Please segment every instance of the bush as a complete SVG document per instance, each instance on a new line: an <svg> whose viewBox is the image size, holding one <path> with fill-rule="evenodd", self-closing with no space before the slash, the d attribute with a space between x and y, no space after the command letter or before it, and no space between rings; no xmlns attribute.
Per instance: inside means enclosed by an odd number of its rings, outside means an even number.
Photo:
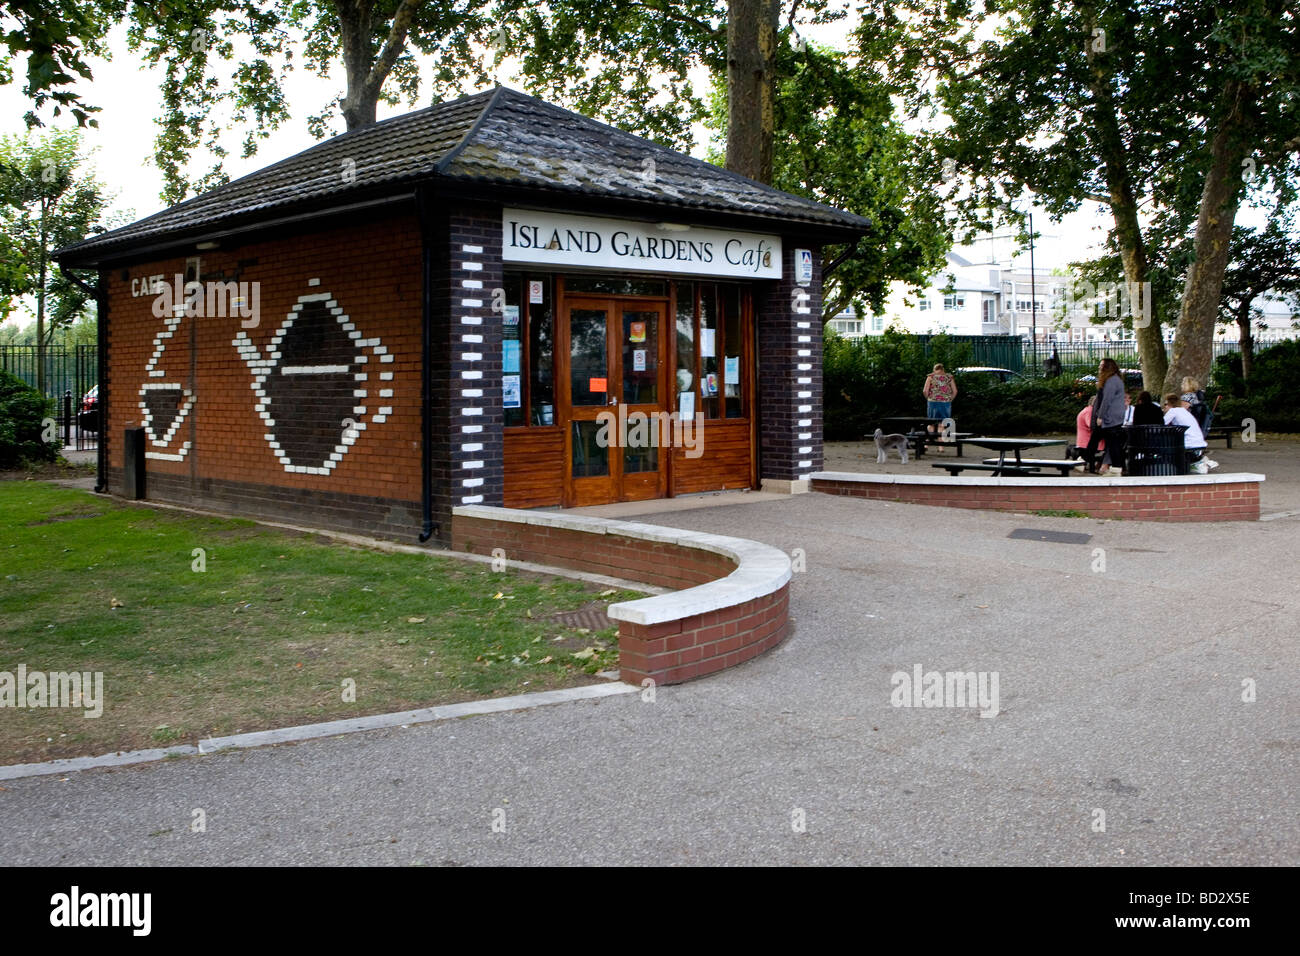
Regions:
<svg viewBox="0 0 1300 956"><path fill-rule="evenodd" d="M970 364L970 346L954 344L943 335L931 339L929 351L913 337L890 331L851 342L828 332L824 345L825 435L831 441L859 441L871 435L883 417L922 416L926 411L921 389L935 362L941 362L950 370ZM987 375L957 376L959 393L953 407L959 430L994 435L1023 435L1074 430L1075 416L1095 391L1095 385L1066 376L1053 379L1024 379L1002 385Z"/></svg>
<svg viewBox="0 0 1300 956"><path fill-rule="evenodd" d="M920 395L925 379L936 363L943 363L949 370L969 363L970 346L953 344L946 336L934 336L926 347L911 336L888 329L884 334L850 341L828 331L824 344L825 435L828 440L860 440L874 431L882 417L925 415L925 399Z"/></svg>
<svg viewBox="0 0 1300 956"><path fill-rule="evenodd" d="M1216 423L1234 424L1246 418L1254 419L1259 430L1300 433L1300 342L1291 339L1265 348L1256 354L1251 378L1247 381L1242 378L1241 355L1233 351L1216 359L1213 375L1214 387L1208 392L1211 406L1219 393L1223 396L1215 416Z"/></svg>
<svg viewBox="0 0 1300 956"><path fill-rule="evenodd" d="M0 371L0 468L13 468L27 462L48 462L57 459L60 445L57 441L48 443L41 441L45 420L53 416L53 403L23 381L5 371Z"/></svg>

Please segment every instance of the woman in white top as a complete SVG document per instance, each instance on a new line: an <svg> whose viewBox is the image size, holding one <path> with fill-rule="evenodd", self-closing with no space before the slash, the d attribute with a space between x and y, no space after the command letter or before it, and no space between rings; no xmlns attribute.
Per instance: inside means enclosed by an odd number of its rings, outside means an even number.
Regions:
<svg viewBox="0 0 1300 956"><path fill-rule="evenodd" d="M1188 467L1201 459L1207 447L1206 439L1199 425L1180 395L1175 392L1165 395L1165 410L1164 421L1165 425L1186 426L1184 434L1184 445Z"/></svg>

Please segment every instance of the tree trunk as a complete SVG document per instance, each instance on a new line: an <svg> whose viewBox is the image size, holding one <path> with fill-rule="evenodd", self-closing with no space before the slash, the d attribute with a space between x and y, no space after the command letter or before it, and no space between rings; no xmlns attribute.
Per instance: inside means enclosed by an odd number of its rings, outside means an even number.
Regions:
<svg viewBox="0 0 1300 956"><path fill-rule="evenodd" d="M1254 350L1253 334L1251 327L1251 300L1248 294L1244 294L1236 319L1239 329L1239 333L1242 367L1242 377L1249 393L1249 380L1253 370Z"/></svg>
<svg viewBox="0 0 1300 956"><path fill-rule="evenodd" d="M773 164L776 41L779 16L779 0L729 0L727 33L728 49L728 119L726 166L728 170L766 184L772 182Z"/></svg>
<svg viewBox="0 0 1300 956"><path fill-rule="evenodd" d="M43 397L46 390L46 352L45 319L48 239L47 232L47 217L48 201L42 197L39 233L39 277L36 292L37 302L36 325L36 360L37 364L36 379L36 388Z"/></svg>
<svg viewBox="0 0 1300 956"><path fill-rule="evenodd" d="M1102 159L1109 200L1126 281L1130 289L1140 290L1149 321L1141 321L1136 314L1132 318L1143 376L1144 388L1155 395L1166 374L1167 358L1161 330L1161 321L1154 302L1146 293L1149 276L1149 264L1138 214L1138 206L1128 166L1125 143L1116 119L1117 111L1107 73L1092 43L1085 46L1094 105L1092 120L1096 131L1098 151ZM1085 34L1090 36L1096 23L1095 12L1085 9Z"/></svg>
<svg viewBox="0 0 1300 956"><path fill-rule="evenodd" d="M425 0L403 0L394 14L387 39L377 56L373 53L374 0L333 0L340 27L341 57L345 69L347 90L339 105L349 131L375 123L377 118L377 103L384 84L403 50L414 14Z"/></svg>
<svg viewBox="0 0 1300 956"><path fill-rule="evenodd" d="M1249 152L1247 111L1251 108L1252 90L1233 80L1225 90L1224 107L1211 142L1210 164L1203 187L1194 242L1194 257L1186 279L1174 344L1173 358L1164 383L1167 391L1179 391L1182 377L1191 376L1204 384L1208 380L1213 358L1213 336L1219 309L1224 276L1230 256L1230 244L1235 217L1239 205L1243 161Z"/></svg>

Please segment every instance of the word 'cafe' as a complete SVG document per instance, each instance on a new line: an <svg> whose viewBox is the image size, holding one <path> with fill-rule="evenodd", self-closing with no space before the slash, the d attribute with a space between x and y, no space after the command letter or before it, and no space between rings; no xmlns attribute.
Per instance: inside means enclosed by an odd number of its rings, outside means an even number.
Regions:
<svg viewBox="0 0 1300 956"><path fill-rule="evenodd" d="M863 218L781 192L511 90L497 88L352 131L146 219L58 251L62 265L99 270L102 432L99 487L115 493L404 539L447 541L452 507L478 503L518 508L569 507L733 489L804 490L822 459L821 295L823 246L857 241L870 226ZM626 176L653 163L654 177Z"/></svg>

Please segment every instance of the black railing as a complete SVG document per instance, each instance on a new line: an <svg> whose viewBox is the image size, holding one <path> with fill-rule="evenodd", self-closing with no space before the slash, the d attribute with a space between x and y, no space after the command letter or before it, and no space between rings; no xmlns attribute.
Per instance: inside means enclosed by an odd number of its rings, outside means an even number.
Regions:
<svg viewBox="0 0 1300 956"><path fill-rule="evenodd" d="M65 446L79 450L93 449L97 446L99 427L99 406L96 401L89 410L83 408L87 395L98 383L98 347L94 345L52 346L45 348L43 358L44 374L42 383L40 350L34 345L0 345L0 368L34 387L42 385L44 394L54 400L59 435Z"/></svg>

